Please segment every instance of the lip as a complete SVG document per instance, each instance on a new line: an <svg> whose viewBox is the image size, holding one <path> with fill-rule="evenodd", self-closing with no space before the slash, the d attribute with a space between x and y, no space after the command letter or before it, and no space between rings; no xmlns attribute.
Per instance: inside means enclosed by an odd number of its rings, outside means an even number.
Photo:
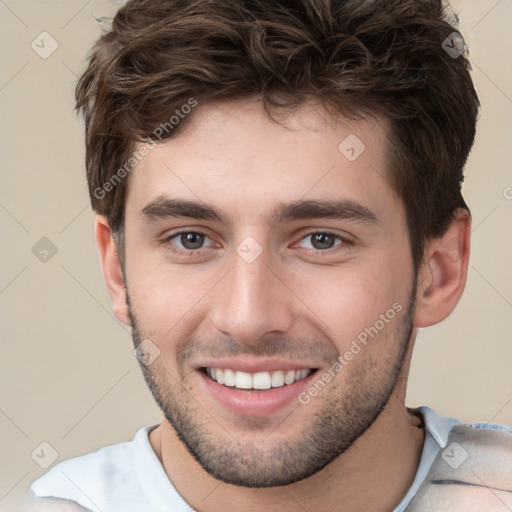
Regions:
<svg viewBox="0 0 512 512"><path fill-rule="evenodd" d="M287 370L318 369L317 365L306 362L295 362L288 360L253 358L245 358L229 359L221 359L207 360L196 366L195 369L199 370L206 367L212 368L229 369L236 371L241 371L249 373L270 372L280 370L289 371Z"/></svg>
<svg viewBox="0 0 512 512"><path fill-rule="evenodd" d="M271 415L278 412L298 399L299 394L310 385L317 371L314 371L305 378L292 384L266 390L240 390L220 384L208 377L204 371L198 369L197 372L206 391L222 407L235 414L254 417ZM220 361L216 361L214 366L210 367L221 368ZM287 369L301 369L306 367L303 365ZM226 366L226 368L236 369L231 366ZM259 371L273 371L264 369ZM282 366L276 369L285 369Z"/></svg>

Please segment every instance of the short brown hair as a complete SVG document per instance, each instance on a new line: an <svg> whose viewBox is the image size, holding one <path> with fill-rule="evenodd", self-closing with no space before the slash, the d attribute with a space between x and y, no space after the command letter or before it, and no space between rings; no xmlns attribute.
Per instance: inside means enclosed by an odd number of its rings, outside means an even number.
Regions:
<svg viewBox="0 0 512 512"><path fill-rule="evenodd" d="M444 233L458 208L468 208L461 194L463 169L474 140L479 101L470 76L470 65L465 53L446 51L464 42L455 27L459 21L440 0L130 0L114 17L111 30L102 35L92 50L87 68L76 87L76 108L84 114L86 125L86 166L89 189L93 210L106 216L114 235L123 231L126 188L127 162L132 158L136 142L154 140L155 129L160 125L168 127L160 140L176 136L185 125L189 117L183 115L177 124L168 123L172 116L192 99L197 102L261 95L268 114L275 107L294 108L313 94L349 117L381 116L389 121L390 158L386 166L391 185L405 205L413 261L417 269L422 260L425 242Z"/></svg>

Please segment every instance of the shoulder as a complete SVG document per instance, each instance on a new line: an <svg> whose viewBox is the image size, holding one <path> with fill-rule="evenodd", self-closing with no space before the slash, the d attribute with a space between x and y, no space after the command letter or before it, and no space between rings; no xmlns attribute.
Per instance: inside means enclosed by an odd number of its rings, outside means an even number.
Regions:
<svg viewBox="0 0 512 512"><path fill-rule="evenodd" d="M467 423L457 422L452 425L445 438L422 486L406 512L418 512L426 510L430 512L449 510L453 511L480 510L488 510L508 512L512 509L512 429L506 426L487 423Z"/></svg>
<svg viewBox="0 0 512 512"><path fill-rule="evenodd" d="M91 512L90 509L84 508L76 503L71 501L52 498L43 498L35 500L30 507L29 512Z"/></svg>
<svg viewBox="0 0 512 512"><path fill-rule="evenodd" d="M102 504L118 491L122 490L128 497L131 493L136 493L139 486L137 474L134 462L134 452L142 440L148 436L148 432L153 427L144 427L138 431L133 440L105 447L91 453L66 460L58 464L31 485L31 490L37 498L57 498L72 501L93 511L103 509Z"/></svg>

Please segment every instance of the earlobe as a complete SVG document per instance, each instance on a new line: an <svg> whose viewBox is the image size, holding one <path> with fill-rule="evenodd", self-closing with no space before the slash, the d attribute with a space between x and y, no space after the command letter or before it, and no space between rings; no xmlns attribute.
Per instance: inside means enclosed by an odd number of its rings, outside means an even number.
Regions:
<svg viewBox="0 0 512 512"><path fill-rule="evenodd" d="M450 225L442 237L431 240L427 245L424 262L419 272L414 323L416 327L427 327L440 322L449 316L456 306L463 292L466 283L470 249L471 216L467 210L459 209L454 220Z"/></svg>
<svg viewBox="0 0 512 512"><path fill-rule="evenodd" d="M126 298L126 290L123 278L122 268L110 227L106 217L97 215L95 225L95 233L96 241L99 252L105 280L108 292L113 304L113 310L116 317L119 321L127 325L131 325L128 312L128 308Z"/></svg>

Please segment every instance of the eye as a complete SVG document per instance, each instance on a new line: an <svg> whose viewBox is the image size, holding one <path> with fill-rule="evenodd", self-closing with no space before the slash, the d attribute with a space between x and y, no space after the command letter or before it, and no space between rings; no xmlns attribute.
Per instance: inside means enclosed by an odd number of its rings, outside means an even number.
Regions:
<svg viewBox="0 0 512 512"><path fill-rule="evenodd" d="M315 232L307 235L301 239L301 242L310 240L309 247L306 246L305 248L314 250L319 251L325 251L342 244L348 243L341 237L333 233L327 232ZM337 238L340 242L335 243Z"/></svg>
<svg viewBox="0 0 512 512"><path fill-rule="evenodd" d="M166 238L166 242L167 242L172 246L177 246L179 250L176 250L171 247L171 250L178 252L188 252L186 251L198 252L199 249L204 249L203 245L206 239L210 239L207 235L203 233L194 231L181 231L183 232L176 233Z"/></svg>
<svg viewBox="0 0 512 512"><path fill-rule="evenodd" d="M171 251L179 253L190 253L199 252L203 249L215 246L215 243L204 233L196 231L183 231L172 234L165 239L166 244L170 246ZM326 252L336 247L343 245L349 246L350 242L338 235L330 232L320 231L307 234L299 241L298 245L303 244L303 248L315 251ZM205 245L206 240L210 240L210 245Z"/></svg>

